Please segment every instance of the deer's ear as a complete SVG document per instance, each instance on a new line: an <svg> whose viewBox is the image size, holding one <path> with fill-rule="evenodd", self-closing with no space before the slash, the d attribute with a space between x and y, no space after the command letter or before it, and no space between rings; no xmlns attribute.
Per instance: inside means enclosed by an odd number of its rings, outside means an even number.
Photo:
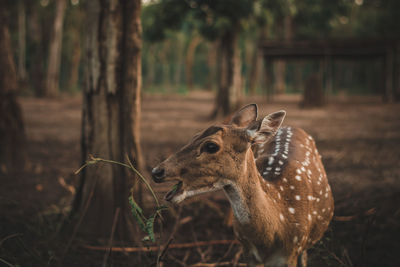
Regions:
<svg viewBox="0 0 400 267"><path fill-rule="evenodd" d="M254 124L249 126L246 131L252 143L261 143L266 142L274 136L279 129L283 121L286 114L285 110L281 110L270 114L263 119L260 124Z"/></svg>
<svg viewBox="0 0 400 267"><path fill-rule="evenodd" d="M255 104L250 104L245 106L235 113L232 118L230 122L230 124L240 127L248 127L252 122L256 121L257 117L257 105Z"/></svg>

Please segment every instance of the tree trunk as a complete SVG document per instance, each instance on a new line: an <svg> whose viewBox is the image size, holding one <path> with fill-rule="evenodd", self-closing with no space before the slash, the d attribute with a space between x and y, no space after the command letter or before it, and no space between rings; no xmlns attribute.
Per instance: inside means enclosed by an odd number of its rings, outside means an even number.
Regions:
<svg viewBox="0 0 400 267"><path fill-rule="evenodd" d="M39 97L44 95L44 80L45 76L44 59L45 52L43 48L44 47L44 43L41 24L39 17L39 11L38 9L42 7L31 1L27 1L27 9L29 10L28 23L27 25L28 29L27 33L31 47L33 53L31 54L33 65L29 65L29 71L28 69L30 86L34 89L35 95Z"/></svg>
<svg viewBox="0 0 400 267"><path fill-rule="evenodd" d="M177 53L174 53L174 60L173 58L174 64L174 85L176 88L180 88L181 86L181 77L182 69L183 53L180 52L182 51L184 44L184 36L180 34L178 34L176 40L176 47Z"/></svg>
<svg viewBox="0 0 400 267"><path fill-rule="evenodd" d="M302 103L299 105L305 108L321 107L325 104L325 100L324 93L322 83L322 74L321 70L320 63L315 63L315 70L316 71L311 74L310 74L305 83L305 85L303 99Z"/></svg>
<svg viewBox="0 0 400 267"><path fill-rule="evenodd" d="M64 17L66 6L66 0L56 0L55 16L52 35L51 36L49 51L47 70L46 82L45 89L45 96L50 97L57 96L58 92L59 82L59 76L61 59L63 28Z"/></svg>
<svg viewBox="0 0 400 267"><path fill-rule="evenodd" d="M26 166L26 155L25 151L26 143L25 134L21 110L16 98L16 94L18 86L17 74L12 53L10 35L8 29L8 25L6 12L7 8L5 1L1 1L0 6L0 172L8 172L23 168Z"/></svg>
<svg viewBox="0 0 400 267"><path fill-rule="evenodd" d="M26 64L25 66L26 58L26 15L25 4L23 0L19 0L18 5L18 76L20 81L24 83L26 80Z"/></svg>
<svg viewBox="0 0 400 267"><path fill-rule="evenodd" d="M78 31L75 36L74 47L75 47L74 52L72 56L71 62L70 75L68 86L71 89L76 89L78 81L79 75L79 70L81 55L81 48L79 35Z"/></svg>
<svg viewBox="0 0 400 267"><path fill-rule="evenodd" d="M303 61L299 61L294 64L294 92L298 93L299 92L303 92L303 75L304 63Z"/></svg>
<svg viewBox="0 0 400 267"><path fill-rule="evenodd" d="M276 59L275 72L275 80L274 89L275 93L279 94L283 94L285 91L286 84L285 82L286 66L286 62L283 60L282 59L278 59L277 61Z"/></svg>
<svg viewBox="0 0 400 267"><path fill-rule="evenodd" d="M215 71L217 63L217 51L216 53L217 47L217 42L211 42L213 43L208 43L207 62L208 72L206 84L206 90L210 91L215 87L216 79Z"/></svg>
<svg viewBox="0 0 400 267"><path fill-rule="evenodd" d="M168 53L170 50L170 42L169 40L165 40L162 44L162 49L158 52L158 56L162 70L161 79L161 84L165 89L165 91L170 92L171 88L170 73L170 63L168 59Z"/></svg>
<svg viewBox="0 0 400 267"><path fill-rule="evenodd" d="M249 90L250 95L255 95L257 84L258 86L260 74L262 67L262 61L263 59L262 54L259 48L260 45L263 40L267 38L267 28L265 25L264 27L260 29L260 31L258 35L257 42L255 45L253 53L252 62L250 66Z"/></svg>
<svg viewBox="0 0 400 267"><path fill-rule="evenodd" d="M214 118L221 116L228 116L233 110L238 108L242 91L241 67L241 63L239 51L237 44L238 33L235 31L224 33L218 43L217 56L218 60L217 64L217 68L218 90L216 100L216 105L211 117Z"/></svg>
<svg viewBox="0 0 400 267"><path fill-rule="evenodd" d="M193 89L193 67L195 52L197 47L200 43L202 39L198 36L194 36L191 40L188 46L186 54L185 63L185 67L186 85L189 91Z"/></svg>
<svg viewBox="0 0 400 267"><path fill-rule="evenodd" d="M156 73L156 50L154 44L150 44L148 48L147 59L147 75L146 77L144 86L149 87L154 86Z"/></svg>
<svg viewBox="0 0 400 267"><path fill-rule="evenodd" d="M140 18L141 0L124 0L107 2L99 0L87 1L87 10L86 81L84 96L82 127L82 153L84 162L91 155L126 163L126 154L139 170L142 164L141 153L139 144L141 69L141 27ZM81 182L74 204L74 212L84 217L80 230L81 232L94 237L109 237L116 209L120 209L116 231L116 239L123 240L130 240L135 239L132 217L129 211L128 198L133 181L129 171L125 168L116 165L104 164L87 167L82 173Z"/></svg>
<svg viewBox="0 0 400 267"><path fill-rule="evenodd" d="M285 75L286 77L286 61L284 60L277 60L276 65L276 71L275 88L275 92L279 94L283 94L285 92L286 86ZM291 41L293 37L293 17L290 15L286 15L284 18L283 24L284 40L289 41Z"/></svg>

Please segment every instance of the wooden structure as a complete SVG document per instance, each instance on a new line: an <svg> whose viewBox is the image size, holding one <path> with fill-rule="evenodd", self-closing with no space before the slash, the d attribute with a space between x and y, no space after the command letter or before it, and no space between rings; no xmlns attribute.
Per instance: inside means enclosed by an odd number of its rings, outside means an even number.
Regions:
<svg viewBox="0 0 400 267"><path fill-rule="evenodd" d="M380 40L376 39L364 40L357 40L351 39L349 40L266 40L261 43L260 48L267 65L272 63L275 59L282 59L286 60L295 59L319 59L328 61L326 66L330 66L333 59L337 59L354 60L367 59L371 58L383 61L385 67L384 72L384 87L383 94L384 100L390 102L394 100L400 100L400 80L399 82L400 73L399 66L400 40ZM326 71L328 85L332 78L332 71Z"/></svg>

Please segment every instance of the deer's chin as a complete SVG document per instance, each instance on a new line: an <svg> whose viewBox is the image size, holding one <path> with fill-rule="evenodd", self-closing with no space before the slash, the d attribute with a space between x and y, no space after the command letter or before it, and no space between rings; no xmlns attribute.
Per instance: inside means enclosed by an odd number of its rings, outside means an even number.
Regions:
<svg viewBox="0 0 400 267"><path fill-rule="evenodd" d="M177 191L173 194L173 196L168 199L167 198L165 199L175 204L178 204L187 198L206 193L211 192L217 191L223 188L223 184L218 182L211 185L206 185L202 187L196 188L188 188L182 189L181 185L181 190Z"/></svg>
<svg viewBox="0 0 400 267"><path fill-rule="evenodd" d="M164 200L170 201L175 203L174 198L175 198L183 193L185 191L181 188L183 187L183 183L184 182L180 181L178 183L174 185L172 189L168 192L167 193L164 198L166 199Z"/></svg>

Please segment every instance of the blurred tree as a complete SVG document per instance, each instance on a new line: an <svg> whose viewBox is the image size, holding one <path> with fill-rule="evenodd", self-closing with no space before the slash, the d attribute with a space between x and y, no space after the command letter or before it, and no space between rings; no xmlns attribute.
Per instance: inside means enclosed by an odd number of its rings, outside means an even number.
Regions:
<svg viewBox="0 0 400 267"><path fill-rule="evenodd" d="M72 92L76 91L79 87L79 83L80 73L82 68L80 66L82 54L82 43L85 38L84 32L81 26L84 22L85 13L83 9L81 4L72 4L67 8L65 18L64 27L63 42L62 57L61 61L64 63L61 66L60 85L61 89Z"/></svg>
<svg viewBox="0 0 400 267"><path fill-rule="evenodd" d="M8 7L5 0L1 0L0 3L0 172L6 172L23 168L26 166L26 159L25 145L26 141L21 109L17 101L16 97L18 86L17 72L16 72L8 27L8 22L7 13Z"/></svg>
<svg viewBox="0 0 400 267"><path fill-rule="evenodd" d="M190 40L187 50L186 54L185 63L186 84L186 85L189 90L193 89L193 66L194 62L195 50L202 40L199 35L194 35Z"/></svg>
<svg viewBox="0 0 400 267"><path fill-rule="evenodd" d="M140 20L141 0L122 0L109 2L98 0L86 1L86 49L85 53L86 71L83 108L82 129L82 152L83 160L87 160L90 154L95 156L122 162L126 162L126 154L139 170L142 162L139 142L141 70L141 25ZM74 213L84 217L83 222L80 228L81 232L92 236L103 237L109 236L116 211L120 209L116 231L119 240L131 240L135 238L132 217L129 212L128 196L133 183L126 169L115 165L106 164L102 165L90 166L83 171L74 204Z"/></svg>
<svg viewBox="0 0 400 267"><path fill-rule="evenodd" d="M47 74L46 78L45 91L45 96L52 97L56 96L58 94L59 86L59 80L61 57L62 42L63 30L64 16L66 8L67 2L66 0L56 0L55 12L54 17L54 21L50 43L48 55Z"/></svg>
<svg viewBox="0 0 400 267"><path fill-rule="evenodd" d="M145 33L144 36L150 40L155 41L161 40L165 38L167 29L177 30L181 28L184 21L190 23L191 27L196 30L204 37L209 40L217 40L217 77L218 89L215 107L212 116L227 115L235 108L239 105L239 101L243 86L241 76L241 61L237 43L243 20L249 17L253 10L253 0L238 0L234 1L212 0L192 0L188 1L174 0L162 0L156 3L148 5L143 13ZM189 48L187 52L191 52Z"/></svg>
<svg viewBox="0 0 400 267"><path fill-rule="evenodd" d="M19 81L23 83L27 82L26 81L27 76L26 71L26 36L26 14L25 1L23 0L19 0L18 3L18 73Z"/></svg>
<svg viewBox="0 0 400 267"><path fill-rule="evenodd" d="M240 99L243 92L243 84L241 72L242 65L240 53L237 42L243 25L243 21L251 16L253 11L253 5L254 1L250 0L231 1L221 1L199 0L190 2L191 9L198 24L199 32L207 39L217 41L217 84L218 88L215 106L212 117L222 116L226 116L240 105Z"/></svg>
<svg viewBox="0 0 400 267"><path fill-rule="evenodd" d="M30 86L33 90L36 96L43 96L45 92L45 82L44 84L45 76L45 63L47 47L47 42L45 33L47 32L48 23L45 23L46 13L43 7L36 1L26 1L27 9L27 56L26 60L28 73L28 77Z"/></svg>

